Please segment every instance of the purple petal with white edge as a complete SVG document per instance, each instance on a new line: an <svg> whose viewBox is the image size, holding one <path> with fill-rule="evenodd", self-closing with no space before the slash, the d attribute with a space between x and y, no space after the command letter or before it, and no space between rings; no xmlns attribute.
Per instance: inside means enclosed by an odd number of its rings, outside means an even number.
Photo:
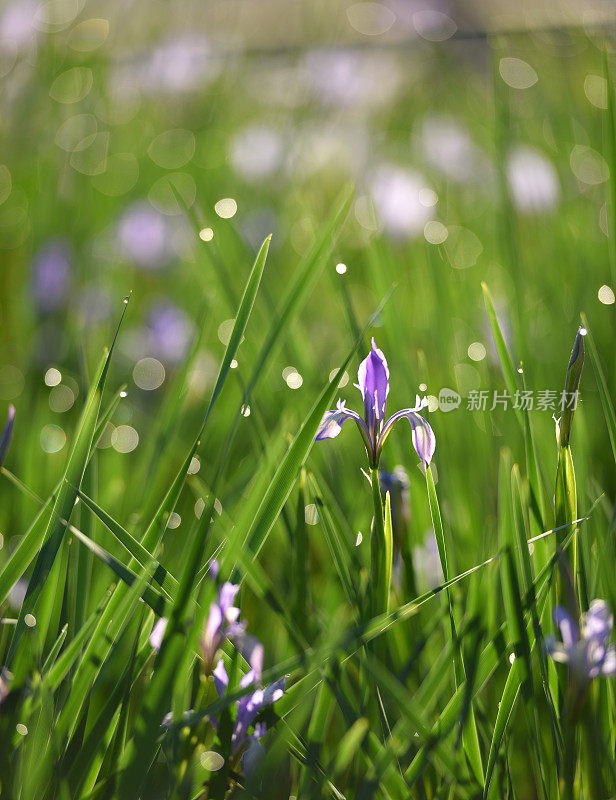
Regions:
<svg viewBox="0 0 616 800"><path fill-rule="evenodd" d="M286 677L283 677L273 683L266 686L263 691L262 708L275 702L283 696L286 682Z"/></svg>
<svg viewBox="0 0 616 800"><path fill-rule="evenodd" d="M222 697L225 693L229 681L227 673L222 659L220 659L217 664L213 672L214 681L216 690L219 697Z"/></svg>
<svg viewBox="0 0 616 800"><path fill-rule="evenodd" d="M349 419L354 419L366 441L368 436L368 431L364 422L357 412L345 408L345 401L338 400L336 409L328 411L325 414L315 437L315 440L329 439L337 437L341 430L342 425Z"/></svg>
<svg viewBox="0 0 616 800"><path fill-rule="evenodd" d="M553 660L559 663L569 663L569 653L560 642L556 641L554 637L550 636L545 638L545 644L546 650Z"/></svg>
<svg viewBox="0 0 616 800"><path fill-rule="evenodd" d="M361 390L365 412L365 419L369 432L377 431L379 421L383 421L385 417L386 403L389 390L389 368L384 354L376 345L374 338L372 338L372 348L366 358L361 363L358 370L358 382L357 387Z"/></svg>
<svg viewBox="0 0 616 800"><path fill-rule="evenodd" d="M412 442L415 450L424 464L430 464L435 450L436 442L434 433L429 423L418 412L417 414L417 407L413 409L404 409L393 414L386 423L379 438L377 446L377 459L380 454L385 441L395 424L403 418L407 419L411 426L412 438ZM420 403L419 405L420 409L426 403Z"/></svg>
<svg viewBox="0 0 616 800"><path fill-rule="evenodd" d="M610 676L616 674L616 650L613 644L607 648L601 667L601 675Z"/></svg>
<svg viewBox="0 0 616 800"><path fill-rule="evenodd" d="M557 606L553 611L553 617L555 624L559 627L563 644L566 650L572 647L579 641L579 632L578 625L565 608L561 606Z"/></svg>
<svg viewBox="0 0 616 800"><path fill-rule="evenodd" d="M583 617L582 626L584 638L596 640L604 644L609 637L613 626L613 617L607 603L602 600L596 599L591 602L589 609Z"/></svg>
<svg viewBox="0 0 616 800"><path fill-rule="evenodd" d="M212 603L210 607L205 630L200 642L203 655L205 661L208 666L212 664L217 650L221 645L224 639L224 633L222 629L223 621L223 613L220 607L217 603Z"/></svg>
<svg viewBox="0 0 616 800"><path fill-rule="evenodd" d="M7 454L10 444L12 436L15 413L15 409L13 405L9 405L7 421L0 435L0 464L1 466Z"/></svg>
<svg viewBox="0 0 616 800"><path fill-rule="evenodd" d="M232 606L240 587L229 582L225 582L220 589L218 602L222 612L225 616L228 609Z"/></svg>

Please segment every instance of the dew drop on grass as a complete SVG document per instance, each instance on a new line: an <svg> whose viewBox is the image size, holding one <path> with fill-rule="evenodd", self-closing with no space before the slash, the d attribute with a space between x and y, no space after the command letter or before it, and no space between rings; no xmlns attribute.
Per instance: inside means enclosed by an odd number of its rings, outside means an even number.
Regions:
<svg viewBox="0 0 616 800"><path fill-rule="evenodd" d="M133 451L137 446L139 442L139 436L137 432L132 426L126 425L119 425L113 432L111 438L112 447L119 453L128 453Z"/></svg>
<svg viewBox="0 0 616 800"><path fill-rule="evenodd" d="M616 299L615 294L612 288L607 285L602 285L598 291L598 297L599 301L603 304L608 305L614 304Z"/></svg>
<svg viewBox="0 0 616 800"><path fill-rule="evenodd" d="M349 380L349 375L345 370L341 377L339 384L338 383L339 388L343 388L348 384ZM330 371L329 380L331 383L334 379L338 371L338 367Z"/></svg>
<svg viewBox="0 0 616 800"><path fill-rule="evenodd" d="M49 387L54 387L58 385L62 381L62 376L59 370L53 367L52 367L47 370L45 374L44 379L45 384Z"/></svg>
<svg viewBox="0 0 616 800"><path fill-rule="evenodd" d="M210 772L214 772L220 770L224 764L224 757L220 754L214 751L206 751L200 755L200 762L204 769L208 770Z"/></svg>
<svg viewBox="0 0 616 800"><path fill-rule="evenodd" d="M470 359L474 361L480 361L484 359L486 355L486 348L482 343L478 342L473 342L468 348L467 352Z"/></svg>
<svg viewBox="0 0 616 800"><path fill-rule="evenodd" d="M22 723L18 723L16 726L16 730L18 734L24 736L28 734L28 729L26 725Z"/></svg>
<svg viewBox="0 0 616 800"><path fill-rule="evenodd" d="M237 202L232 198L224 198L215 203L214 209L217 215L223 219L229 219L236 215L237 209Z"/></svg>
<svg viewBox="0 0 616 800"><path fill-rule="evenodd" d="M181 517L177 512L172 512L169 517L167 524L167 528L171 529L175 529L179 527L181 523Z"/></svg>
<svg viewBox="0 0 616 800"><path fill-rule="evenodd" d="M40 443L43 451L50 454L58 452L62 450L66 442L66 435L63 429L56 425L48 424L43 427L40 436Z"/></svg>
<svg viewBox="0 0 616 800"><path fill-rule="evenodd" d="M188 470L188 474L195 474L199 472L201 465L200 459L193 455Z"/></svg>
<svg viewBox="0 0 616 800"><path fill-rule="evenodd" d="M26 626L32 628L36 626L36 620L35 616L30 613L27 613L24 618L24 622Z"/></svg>
<svg viewBox="0 0 616 800"><path fill-rule="evenodd" d="M152 357L146 357L137 362L133 370L133 379L136 385L143 390L148 391L152 391L160 387L163 383L165 379L165 369L162 363L158 360Z"/></svg>
<svg viewBox="0 0 616 800"><path fill-rule="evenodd" d="M305 507L305 520L306 524L310 525L314 525L318 524L319 520L319 515L317 506L314 504L310 504Z"/></svg>

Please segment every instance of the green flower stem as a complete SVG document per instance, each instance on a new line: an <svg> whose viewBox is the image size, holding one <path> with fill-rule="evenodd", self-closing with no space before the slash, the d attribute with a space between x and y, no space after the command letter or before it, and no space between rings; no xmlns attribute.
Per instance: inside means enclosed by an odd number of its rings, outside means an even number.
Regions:
<svg viewBox="0 0 616 800"><path fill-rule="evenodd" d="M371 539L371 611L373 616L386 612L389 604L389 593L392 565L392 553L393 549L391 523L386 525L377 469L371 468L371 480L374 511L374 522Z"/></svg>

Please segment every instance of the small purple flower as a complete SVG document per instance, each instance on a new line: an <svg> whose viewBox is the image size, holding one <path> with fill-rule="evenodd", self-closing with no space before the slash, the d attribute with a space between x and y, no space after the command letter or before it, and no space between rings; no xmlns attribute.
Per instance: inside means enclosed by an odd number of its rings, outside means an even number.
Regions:
<svg viewBox="0 0 616 800"><path fill-rule="evenodd" d="M254 723L259 712L282 697L285 688L286 678L284 677L265 687L246 694L239 699L232 735L232 752L234 756L240 753L251 740L262 738L266 731L266 725L262 722ZM221 698L227 691L229 680L222 659L219 660L213 673L214 680L217 693ZM240 687L245 688L260 681L261 673L251 669L240 679ZM249 729L254 725L253 732L249 734Z"/></svg>
<svg viewBox="0 0 616 800"><path fill-rule="evenodd" d="M9 448L12 436L15 413L15 409L13 405L9 405L7 421L0 435L0 466L1 466L5 458Z"/></svg>
<svg viewBox="0 0 616 800"><path fill-rule="evenodd" d="M356 422L365 444L371 468L377 467L384 444L394 425L403 418L407 419L411 425L413 446L424 464L430 464L435 448L435 437L430 425L418 412L427 405L428 401L417 396L415 407L398 411L385 421L386 403L389 390L389 370L385 356L377 347L373 337L371 351L359 367L357 388L361 391L364 404L364 419L356 412L346 409L344 401L338 400L336 409L326 412L316 435L316 440L337 437L345 421L350 418Z"/></svg>
<svg viewBox="0 0 616 800"><path fill-rule="evenodd" d="M546 640L546 648L555 661L568 664L571 672L578 682L583 684L601 675L610 676L616 674L616 650L614 644L608 644L613 625L613 617L605 601L596 599L591 602L589 610L581 616L580 624L561 606L556 607L553 612L554 621L560 630L562 642L557 642L552 636Z"/></svg>
<svg viewBox="0 0 616 800"><path fill-rule="evenodd" d="M72 249L67 241L59 238L50 240L38 250L33 261L32 278L32 292L37 308L43 312L53 311L61 307L65 300L70 287L71 275Z"/></svg>

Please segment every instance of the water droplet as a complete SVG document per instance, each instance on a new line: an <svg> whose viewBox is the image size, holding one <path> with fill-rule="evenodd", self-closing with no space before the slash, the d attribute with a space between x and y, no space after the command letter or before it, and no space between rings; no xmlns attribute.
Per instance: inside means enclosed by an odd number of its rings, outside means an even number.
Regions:
<svg viewBox="0 0 616 800"><path fill-rule="evenodd" d="M46 385L50 387L54 387L61 383L62 377L61 372L57 369L51 366L46 372L44 377L44 381Z"/></svg>
<svg viewBox="0 0 616 800"><path fill-rule="evenodd" d="M310 504L305 506L305 520L306 524L311 525L316 525L319 520L319 515L317 506L314 504Z"/></svg>
<svg viewBox="0 0 616 800"><path fill-rule="evenodd" d="M346 274L347 270L347 266L343 263L338 263L335 268L337 273L340 275Z"/></svg>

